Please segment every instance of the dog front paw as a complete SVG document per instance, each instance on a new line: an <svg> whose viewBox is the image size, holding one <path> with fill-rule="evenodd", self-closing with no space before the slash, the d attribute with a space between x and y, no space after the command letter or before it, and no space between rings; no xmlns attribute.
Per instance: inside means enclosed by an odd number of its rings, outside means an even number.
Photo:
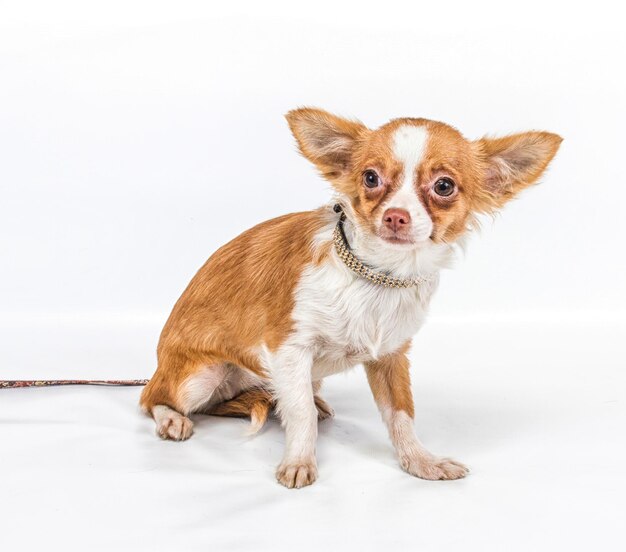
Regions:
<svg viewBox="0 0 626 552"><path fill-rule="evenodd" d="M415 455L411 456L400 456L400 464L403 470L412 475L427 480L453 480L463 478L469 473L469 469L461 463L448 458L439 458L432 456Z"/></svg>
<svg viewBox="0 0 626 552"><path fill-rule="evenodd" d="M317 478L317 466L314 458L310 461L282 462L279 466L276 472L277 481L284 486L288 488L301 488L312 484Z"/></svg>

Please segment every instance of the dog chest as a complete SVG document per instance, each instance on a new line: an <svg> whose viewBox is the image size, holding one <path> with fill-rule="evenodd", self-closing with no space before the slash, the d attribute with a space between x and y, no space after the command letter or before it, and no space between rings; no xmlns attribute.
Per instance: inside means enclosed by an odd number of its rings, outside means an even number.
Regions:
<svg viewBox="0 0 626 552"><path fill-rule="evenodd" d="M306 269L296 292L293 318L296 324L294 339L304 346L314 346L319 364L328 365L323 370L333 372L388 354L398 349L417 332L424 318L433 288L386 288L358 277L331 263Z"/></svg>

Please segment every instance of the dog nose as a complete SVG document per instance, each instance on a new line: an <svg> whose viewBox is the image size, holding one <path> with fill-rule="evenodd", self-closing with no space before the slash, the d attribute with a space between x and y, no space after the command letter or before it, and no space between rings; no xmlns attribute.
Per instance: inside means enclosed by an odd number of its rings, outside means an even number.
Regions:
<svg viewBox="0 0 626 552"><path fill-rule="evenodd" d="M391 208L392 209L387 209L383 215L383 221L385 226L395 232L399 230L408 228L410 224L411 220L410 214L405 209Z"/></svg>

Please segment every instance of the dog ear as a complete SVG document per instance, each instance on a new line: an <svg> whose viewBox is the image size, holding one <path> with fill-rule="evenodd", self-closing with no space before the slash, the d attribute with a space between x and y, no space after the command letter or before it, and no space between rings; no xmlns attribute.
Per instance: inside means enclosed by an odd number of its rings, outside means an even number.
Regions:
<svg viewBox="0 0 626 552"><path fill-rule="evenodd" d="M524 189L535 183L541 176L556 153L562 141L560 136L546 132L533 131L511 135L499 138L483 138L474 142L479 158L484 165L480 192L477 197L477 210L484 211L491 211L502 206Z"/></svg>
<svg viewBox="0 0 626 552"><path fill-rule="evenodd" d="M286 118L302 154L314 164L326 178L336 178L348 172L355 143L367 129L362 123L341 118L319 109L311 108L300 108L287 113Z"/></svg>

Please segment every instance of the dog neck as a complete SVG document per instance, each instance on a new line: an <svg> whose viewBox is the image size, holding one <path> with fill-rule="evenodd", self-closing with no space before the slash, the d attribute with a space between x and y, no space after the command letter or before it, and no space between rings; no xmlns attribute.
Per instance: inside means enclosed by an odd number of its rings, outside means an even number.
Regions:
<svg viewBox="0 0 626 552"><path fill-rule="evenodd" d="M343 228L347 244L354 256L371 269L403 279L428 280L436 277L441 269L449 267L455 255L455 248L449 244L436 243L431 240L422 243L408 246L392 244L362 228L356 223L350 208L347 208Z"/></svg>

